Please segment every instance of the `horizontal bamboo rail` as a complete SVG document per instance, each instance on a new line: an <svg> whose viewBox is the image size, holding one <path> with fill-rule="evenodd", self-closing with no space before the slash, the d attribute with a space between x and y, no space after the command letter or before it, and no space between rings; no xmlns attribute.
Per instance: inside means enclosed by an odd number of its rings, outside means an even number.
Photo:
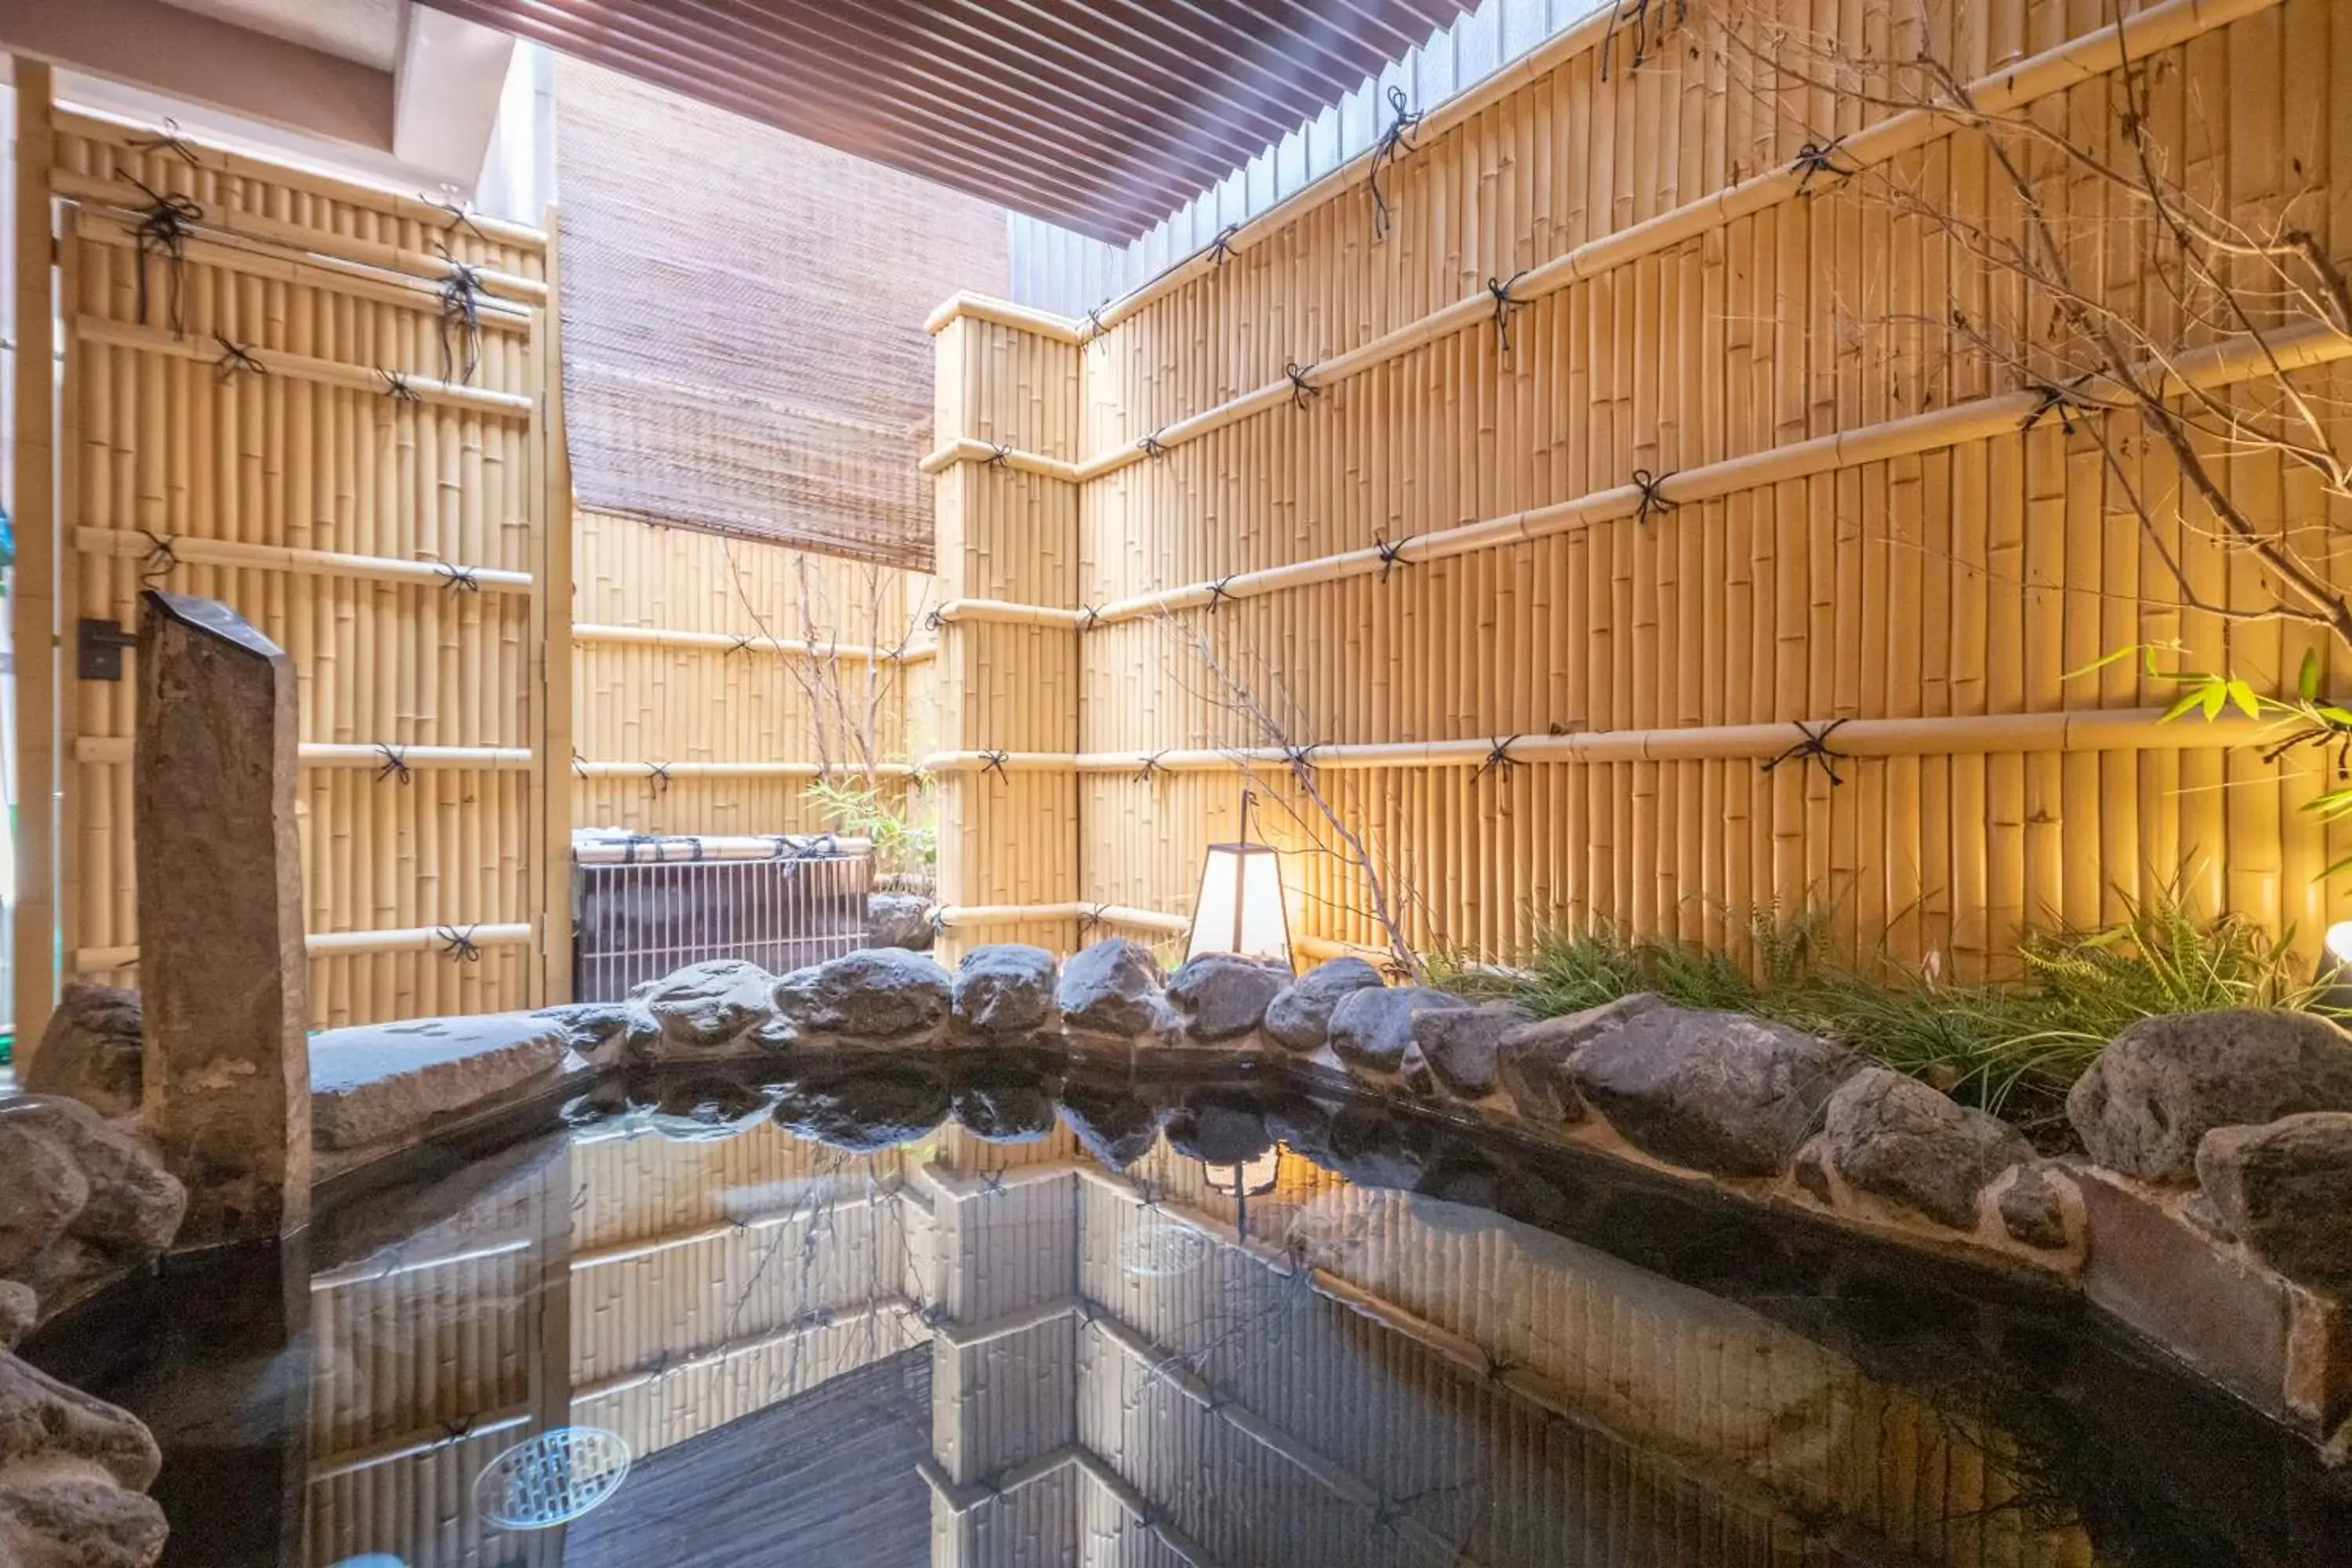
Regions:
<svg viewBox="0 0 2352 1568"><path fill-rule="evenodd" d="M205 238L200 227L179 246L188 263L299 287L317 288L349 298L423 312L439 312L440 287L429 280L313 254L293 254L275 247L266 249L232 238ZM77 205L71 232L84 242L136 250L135 213ZM529 332L532 311L487 298L478 302L477 312L483 329L521 334Z"/></svg>
<svg viewBox="0 0 2352 1568"><path fill-rule="evenodd" d="M924 323L926 332L936 334L956 319L972 319L1037 334L1055 342L1076 345L1085 341L1084 324L1059 315L998 299L969 292L959 292L933 310Z"/></svg>
<svg viewBox="0 0 2352 1568"><path fill-rule="evenodd" d="M404 769L443 768L496 771L528 771L535 755L529 748L377 743L302 742L298 749L298 761L304 767L382 769L395 774ZM95 764L125 765L133 760L134 743L131 737L82 735L74 739L72 752L75 762Z"/></svg>
<svg viewBox="0 0 2352 1568"><path fill-rule="evenodd" d="M344 553L215 539L154 535L133 530L83 527L76 530L76 547L85 553L142 561L156 552L161 539L182 564L400 582L457 589L470 585L485 593L529 593L533 582L530 573L489 567Z"/></svg>
<svg viewBox="0 0 2352 1568"><path fill-rule="evenodd" d="M809 778L862 775L869 771L878 776L899 778L913 776L919 769L908 763L877 763L869 769L850 763L829 764L809 762L653 762L575 759L572 765L576 775L585 778L612 777L640 777L656 780L684 778Z"/></svg>
<svg viewBox="0 0 2352 1568"><path fill-rule="evenodd" d="M313 1295L402 1276L530 1251L537 1245L533 1238L521 1237L457 1251L416 1258L395 1253L389 1260L368 1259L312 1274L309 1286Z"/></svg>
<svg viewBox="0 0 2352 1568"><path fill-rule="evenodd" d="M257 159L183 132L175 138L190 147L206 171L382 212L394 217L435 226L457 227L457 218L447 208L429 199L364 181ZM86 139L124 151L135 151L134 143L155 139L154 127L97 109L60 105L53 119L59 134ZM489 242L524 249L545 250L549 237L543 231L515 221L467 212L463 222Z"/></svg>
<svg viewBox="0 0 2352 1568"><path fill-rule="evenodd" d="M574 624L571 635L575 644L658 647L715 650L723 653L759 653L809 659L840 659L851 662L917 662L933 656L936 649L929 645L899 648L794 641L763 635L749 636L646 626L587 624Z"/></svg>
<svg viewBox="0 0 2352 1568"><path fill-rule="evenodd" d="M1018 471L1068 482L1076 482L1081 477L1076 464L1008 447L1001 447L969 437L960 437L927 453L919 463L919 472L933 476L960 462L977 462L998 465Z"/></svg>
<svg viewBox="0 0 2352 1568"><path fill-rule="evenodd" d="M571 1395L573 1407L691 1370L719 1366L736 1359L788 1344L798 1338L841 1324L870 1321L904 1322L918 1318L920 1310L910 1299L893 1295L852 1306L819 1310L767 1334L683 1356L657 1367L638 1370L573 1386Z"/></svg>
<svg viewBox="0 0 2352 1568"><path fill-rule="evenodd" d="M752 1232L781 1227L867 1207L894 1195L903 1184L898 1178L889 1176L854 1194L736 1221L724 1221L682 1232L583 1249L572 1255L570 1267L574 1273L656 1256L662 1253Z"/></svg>
<svg viewBox="0 0 2352 1568"><path fill-rule="evenodd" d="M312 229L239 209L205 205L202 216L187 226L197 234L215 234L405 277L427 279L436 288L453 274L453 264L443 257L345 236L326 237ZM145 197L136 186L58 169L51 175L56 193L65 199L134 214L144 208ZM468 268L484 296L528 306L544 306L549 299L546 283L487 267Z"/></svg>
<svg viewBox="0 0 2352 1568"><path fill-rule="evenodd" d="M933 911L933 917L943 928L978 927L1065 919L1106 925L1120 925L1181 935L1191 929L1191 918L1129 907L1073 902L1055 904L981 906L942 906Z"/></svg>
<svg viewBox="0 0 2352 1568"><path fill-rule="evenodd" d="M173 335L164 331L83 315L74 330L87 342L157 354L209 366L220 365L225 353L212 339ZM363 393L387 395L391 385L376 372L347 363L239 344L239 348L262 366L259 372L240 368L236 374L281 375ZM534 413L534 400L527 395L447 383L418 372L400 372L401 384L420 402L473 409L496 416L528 420Z"/></svg>
<svg viewBox="0 0 2352 1568"><path fill-rule="evenodd" d="M449 947L455 936L475 948L524 944L534 937L534 926L526 922L453 924L389 930L310 933L305 939L307 953L312 958L366 953L441 951ZM131 967L138 962L139 948L134 946L79 949L73 954L74 971L85 974Z"/></svg>
<svg viewBox="0 0 2352 1568"><path fill-rule="evenodd" d="M1075 614L1084 629L1322 584L1529 540L1640 515L1646 500L1643 486L1628 482L1549 505L1377 545L1140 595ZM2048 406L2038 390L1999 395L1675 471L1651 487L1656 501L1676 506L2014 432ZM2316 321L2263 340L2240 339L2180 357L2165 386L2182 381L2209 390L2270 372L2311 368L2352 356L2352 341ZM2068 397L2085 409L2106 405L2114 394L2095 384Z"/></svg>
<svg viewBox="0 0 2352 1568"><path fill-rule="evenodd" d="M1979 111L2003 113L2278 5L2282 0L2167 0L1984 77L1967 88ZM1513 298L1528 299L1774 204L1803 189L1802 171L1784 169L1759 175L1592 242L1529 271ZM1417 141L1426 143L1538 81L1567 60L1601 46L1616 24L1613 8L1604 7L1465 92L1425 112L1416 129ZM1923 144L1953 126L1948 117L1909 110L1845 137L1838 148L1842 167L1865 168ZM1376 154L1369 150L1242 225L1227 237L1227 247L1240 249L1369 178ZM1053 316L1043 325L1025 319L1039 313L961 295L936 311L927 326L935 332L957 316L971 316L1070 342L1085 342L1092 325ZM1210 247L1095 312L1105 331L1214 266ZM1490 320L1494 300L1483 291L1435 313ZM1334 356L1326 372L1352 374L1366 365L1341 366L1343 356ZM1379 342L1351 352L1370 353Z"/></svg>
<svg viewBox="0 0 2352 1568"><path fill-rule="evenodd" d="M1066 628L1083 628L1089 625L1090 616L1084 610L1021 604L994 599L960 598L944 602L930 614L941 625L961 622L1015 625L1030 625Z"/></svg>
<svg viewBox="0 0 2352 1568"><path fill-rule="evenodd" d="M332 1457L313 1463L308 1469L308 1480L313 1486L349 1475L428 1455L462 1443L530 1425L536 1413L526 1405L510 1405L468 1418L457 1431L439 1426L391 1438L362 1450Z"/></svg>

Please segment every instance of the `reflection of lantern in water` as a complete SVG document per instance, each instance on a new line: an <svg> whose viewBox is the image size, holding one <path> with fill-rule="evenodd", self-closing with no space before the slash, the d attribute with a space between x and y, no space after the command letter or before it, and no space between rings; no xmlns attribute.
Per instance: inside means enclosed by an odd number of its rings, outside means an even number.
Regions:
<svg viewBox="0 0 2352 1568"><path fill-rule="evenodd" d="M1236 1237L1245 1240L1248 1235L1248 1198L1273 1191L1279 1180L1281 1148L1278 1143L1249 1160L1239 1163L1203 1163L1203 1178L1212 1189L1234 1198L1236 1205Z"/></svg>

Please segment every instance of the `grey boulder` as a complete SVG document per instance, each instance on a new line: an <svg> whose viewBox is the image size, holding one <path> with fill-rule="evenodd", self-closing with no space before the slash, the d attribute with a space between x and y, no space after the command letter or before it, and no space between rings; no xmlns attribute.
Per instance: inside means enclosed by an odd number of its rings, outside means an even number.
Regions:
<svg viewBox="0 0 2352 1568"><path fill-rule="evenodd" d="M40 1255L60 1241L90 1197L89 1183L77 1162L60 1142L28 1120L0 1117L0 1274L21 1277Z"/></svg>
<svg viewBox="0 0 2352 1568"><path fill-rule="evenodd" d="M935 937L928 900L913 894L877 892L867 897L865 935L869 949L892 948L927 953L933 945Z"/></svg>
<svg viewBox="0 0 2352 1568"><path fill-rule="evenodd" d="M1130 1091L1074 1081L1065 1088L1059 1110L1060 1118L1085 1149L1105 1166L1121 1171L1149 1152L1158 1142L1169 1112Z"/></svg>
<svg viewBox="0 0 2352 1568"><path fill-rule="evenodd" d="M1202 1040L1220 1041L1242 1037L1260 1028L1269 1004L1293 982L1290 969L1281 963L1225 953L1210 953L1190 960L1170 979L1168 999L1187 1016L1188 1032Z"/></svg>
<svg viewBox="0 0 2352 1568"><path fill-rule="evenodd" d="M1069 959L1063 968L1056 997L1066 1027L1089 1033L1131 1037L1154 1031L1166 1022L1162 969L1149 949L1128 939L1115 938L1091 944Z"/></svg>
<svg viewBox="0 0 2352 1568"><path fill-rule="evenodd" d="M77 981L68 982L20 1082L28 1093L65 1096L81 1101L109 1119L140 1112L142 1090L142 1008L138 992Z"/></svg>
<svg viewBox="0 0 2352 1568"><path fill-rule="evenodd" d="M2318 1290L2337 1294L2352 1292L2352 1113L2310 1112L2288 1116L2263 1125L2222 1127L2207 1132L2199 1144L2196 1167L2204 1192L2221 1225L2280 1275Z"/></svg>
<svg viewBox="0 0 2352 1568"><path fill-rule="evenodd" d="M1413 1043L1415 1016L1429 1011L1468 1011L1469 1005L1457 995L1423 987L1357 989L1347 994L1331 1013L1328 1040L1341 1062L1353 1069L1385 1074L1400 1071Z"/></svg>
<svg viewBox="0 0 2352 1568"><path fill-rule="evenodd" d="M1500 1043L1496 1064L1497 1081L1522 1117L1553 1125L1569 1125L1584 1121L1587 1112L1568 1069L1574 1056L1594 1039L1663 1005L1648 993L1637 993L1578 1013L1539 1020L1505 1034Z"/></svg>
<svg viewBox="0 0 2352 1568"><path fill-rule="evenodd" d="M632 1028L648 1016L621 1002L571 1004L538 1009L531 1016L550 1020L563 1029L568 1047L584 1059L601 1065L617 1060Z"/></svg>
<svg viewBox="0 0 2352 1568"><path fill-rule="evenodd" d="M797 1037L894 1043L931 1035L946 1023L951 1007L952 980L942 967L928 958L898 949L874 949L856 952L787 974L773 983L775 1007Z"/></svg>
<svg viewBox="0 0 2352 1568"><path fill-rule="evenodd" d="M874 1152L919 1139L946 1120L950 1110L950 1091L944 1077L911 1062L892 1064L888 1068L805 1079L785 1087L772 1111L777 1122L793 1134L853 1153Z"/></svg>
<svg viewBox="0 0 2352 1568"><path fill-rule="evenodd" d="M184 1184L165 1169L160 1153L142 1138L109 1123L92 1108L78 1100L49 1096L22 1096L0 1101L0 1122L18 1122L38 1128L58 1141L82 1171L89 1196L69 1227L70 1233L96 1244L136 1253L158 1253L171 1246L185 1212L187 1194Z"/></svg>
<svg viewBox="0 0 2352 1568"><path fill-rule="evenodd" d="M1769 1176L1780 1173L1818 1121L1829 1098L1853 1067L1849 1054L1826 1041L1781 1026L1735 1013L1660 1007L1643 1013L1581 1047L1570 1064L1570 1076L1582 1098L1635 1148L1669 1163L1723 1176Z"/></svg>
<svg viewBox="0 0 2352 1568"><path fill-rule="evenodd" d="M2196 1180L2199 1142L2217 1127L2262 1124L2303 1112L2352 1110L2352 1042L2336 1026L2312 1015L2247 1009L2167 1016L2139 1020L2113 1040L2068 1093L2068 1118L2093 1162L2124 1174L2156 1184L2186 1184Z"/></svg>
<svg viewBox="0 0 2352 1568"><path fill-rule="evenodd" d="M1495 1090L1502 1039L1529 1024L1529 1015L1518 1005L1504 1003L1466 1009L1428 1009L1412 1014L1410 1023L1413 1044L1439 1084L1454 1096L1467 1100L1480 1100Z"/></svg>
<svg viewBox="0 0 2352 1568"><path fill-rule="evenodd" d="M636 988L631 998L651 1017L659 1036L659 1054L666 1056L691 1056L727 1049L770 1019L774 1003L775 978L759 966L742 959L719 959L689 965Z"/></svg>
<svg viewBox="0 0 2352 1568"><path fill-rule="evenodd" d="M2001 1172L2033 1159L2033 1149L2018 1131L1985 1112L1963 1106L1920 1080L1878 1067L1864 1067L1845 1080L1830 1098L1826 1110L1826 1143L1830 1159L1853 1187L1894 1201L1947 1226L1966 1230L1976 1226L1979 1194Z"/></svg>
<svg viewBox="0 0 2352 1568"><path fill-rule="evenodd" d="M0 1561L17 1568L146 1568L159 1559L167 1530L161 1510L142 1493L160 1469L161 1451L145 1426L126 1412L61 1384L10 1354L0 1353Z"/></svg>
<svg viewBox="0 0 2352 1568"><path fill-rule="evenodd" d="M2068 1247L2074 1231L2067 1200L2072 1184L2046 1165L2038 1163L2024 1167L1998 1197L1998 1210L2005 1231L2012 1239L2037 1249L2056 1250Z"/></svg>
<svg viewBox="0 0 2352 1568"><path fill-rule="evenodd" d="M973 947L961 960L953 983L953 1008L958 1024L975 1033L996 1037L1049 1031L1058 1026L1055 999L1056 964L1052 953L1030 944L1003 943Z"/></svg>
<svg viewBox="0 0 2352 1568"><path fill-rule="evenodd" d="M1350 956L1331 959L1311 969L1278 994L1267 1005L1262 1026L1267 1036L1284 1047L1303 1054L1310 1054L1327 1044L1333 1013L1347 997L1359 991L1386 987L1380 972L1363 959Z"/></svg>
<svg viewBox="0 0 2352 1568"><path fill-rule="evenodd" d="M1212 1089L1190 1095L1167 1123L1166 1133L1171 1150L1213 1165L1239 1165L1263 1155L1273 1144L1260 1101L1247 1094Z"/></svg>

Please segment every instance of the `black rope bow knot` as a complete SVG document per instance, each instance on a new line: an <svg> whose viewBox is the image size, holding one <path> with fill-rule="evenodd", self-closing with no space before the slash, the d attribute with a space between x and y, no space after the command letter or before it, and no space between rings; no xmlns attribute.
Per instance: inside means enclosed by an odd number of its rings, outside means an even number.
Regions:
<svg viewBox="0 0 2352 1568"><path fill-rule="evenodd" d="M471 384L478 371L481 348L480 302L482 296L481 270L457 259L444 243L437 247L449 270L440 288L439 335L444 383ZM452 350L453 331L463 349ZM462 374L452 374L459 366Z"/></svg>
<svg viewBox="0 0 2352 1568"><path fill-rule="evenodd" d="M986 466L992 469L1000 469L1006 467L1013 453L1013 449L1009 444L991 443L991 455L986 461Z"/></svg>
<svg viewBox="0 0 2352 1568"><path fill-rule="evenodd" d="M1653 6L1656 6L1662 33L1664 0L1632 0L1615 6L1604 37L1599 79L1606 82L1613 61L1613 42L1621 24L1629 20L1633 23L1633 51L1630 62L1631 68L1638 69L1644 61L1654 40L1652 30ZM1687 18L1687 0L1676 0L1676 24Z"/></svg>
<svg viewBox="0 0 2352 1568"><path fill-rule="evenodd" d="M1143 437L1138 444L1139 449L1148 457L1156 459L1165 457L1169 448L1156 431Z"/></svg>
<svg viewBox="0 0 2352 1568"><path fill-rule="evenodd" d="M1392 167L1402 152L1416 150L1412 133L1424 117L1423 113L1407 110L1408 98L1402 86L1391 86L1385 93L1394 116L1375 148L1370 165L1368 181L1374 205L1372 237L1375 244L1384 237L1391 225L1390 206L1380 179L1384 168Z"/></svg>
<svg viewBox="0 0 2352 1568"><path fill-rule="evenodd" d="M1213 268L1222 268L1235 253L1234 241L1238 232L1239 224L1229 224L1218 232L1212 241L1208 250L1208 256Z"/></svg>
<svg viewBox="0 0 2352 1568"><path fill-rule="evenodd" d="M923 627L936 633L943 627L947 621L941 606L933 606L927 611L922 621Z"/></svg>
<svg viewBox="0 0 2352 1568"><path fill-rule="evenodd" d="M748 654L754 646L754 638L749 635L738 634L730 634L731 638L730 646L723 653L721 658L729 658L740 653Z"/></svg>
<svg viewBox="0 0 2352 1568"><path fill-rule="evenodd" d="M1206 606L1208 613L1214 615L1222 604L1238 597L1231 590L1229 585L1234 577L1229 575L1213 582L1206 586L1210 596Z"/></svg>
<svg viewBox="0 0 2352 1568"><path fill-rule="evenodd" d="M1137 783L1148 783L1163 768L1164 750L1148 754L1143 759L1140 766L1134 778Z"/></svg>
<svg viewBox="0 0 2352 1568"><path fill-rule="evenodd" d="M575 750L572 755L571 765L575 774L584 779L589 776L586 760Z"/></svg>
<svg viewBox="0 0 2352 1568"><path fill-rule="evenodd" d="M216 331L213 337L221 353L215 363L216 382L223 384L232 381L240 372L267 376L267 367L254 355L249 345L239 343Z"/></svg>
<svg viewBox="0 0 2352 1568"><path fill-rule="evenodd" d="M1010 779L1006 765L1009 762L1009 752L992 749L982 752L982 765L980 771L982 776L992 773L1001 777Z"/></svg>
<svg viewBox="0 0 2352 1568"><path fill-rule="evenodd" d="M1312 383L1309 377L1314 368L1312 364L1302 366L1294 360L1286 363L1285 374L1292 387L1292 400L1295 407L1304 408L1309 399L1320 395L1322 388Z"/></svg>
<svg viewBox="0 0 2352 1568"><path fill-rule="evenodd" d="M174 118L164 117L160 133L152 137L131 140L124 144L128 150L141 153L161 151L180 158L193 168L202 167L200 161L191 145L182 137L180 125Z"/></svg>
<svg viewBox="0 0 2352 1568"><path fill-rule="evenodd" d="M461 594L480 594L481 588L477 568L446 562L436 562L436 568L442 574L444 589L448 592Z"/></svg>
<svg viewBox="0 0 2352 1568"><path fill-rule="evenodd" d="M1801 766L1818 763L1833 787L1844 782L1832 765L1832 761L1843 759L1845 754L1833 752L1828 744L1830 736L1849 720L1840 717L1825 722L1817 729L1801 721L1794 721L1801 738L1782 752L1761 765L1761 771L1768 774L1785 763L1795 761Z"/></svg>
<svg viewBox="0 0 2352 1568"><path fill-rule="evenodd" d="M1087 934L1108 924L1108 904L1095 903L1078 917L1080 934Z"/></svg>
<svg viewBox="0 0 2352 1568"><path fill-rule="evenodd" d="M186 266L185 245L204 216L203 207L186 195L161 193L133 176L124 176L149 199L133 228L136 261L136 320L143 326L149 318L148 258L154 256L165 263L169 281L170 323L175 338L184 333L184 280Z"/></svg>
<svg viewBox="0 0 2352 1568"><path fill-rule="evenodd" d="M149 585L163 580L182 563L175 551L175 536L161 535L143 528L139 531L148 542L148 548L142 556L139 576L142 584Z"/></svg>
<svg viewBox="0 0 2352 1568"><path fill-rule="evenodd" d="M2036 405L2021 421L2020 430L2032 430L2044 418L2053 413L2058 416L2063 433L2071 437L2075 431L2072 414L2083 406L2078 393L2072 387L2053 383L2045 383L2032 388L2038 398Z"/></svg>
<svg viewBox="0 0 2352 1568"><path fill-rule="evenodd" d="M656 795L666 794L673 783L669 763L649 763L647 776L650 787Z"/></svg>
<svg viewBox="0 0 2352 1568"><path fill-rule="evenodd" d="M373 776L378 783L389 779L396 779L399 784L404 786L412 784L412 771L405 759L406 747L396 747L389 743L378 742L374 748L382 759Z"/></svg>
<svg viewBox="0 0 2352 1568"><path fill-rule="evenodd" d="M948 931L950 921L945 909L936 908L929 913L928 921L930 931L936 935Z"/></svg>
<svg viewBox="0 0 2352 1568"><path fill-rule="evenodd" d="M470 230L477 238L488 242L488 237L475 221L471 204L456 198L454 189L437 200L419 193L419 200L447 216L449 219L444 229L445 236L453 236L461 227Z"/></svg>
<svg viewBox="0 0 2352 1568"><path fill-rule="evenodd" d="M1632 481L1640 493L1636 515L1637 523L1645 525L1654 518L1676 510L1678 504L1664 496L1663 485L1674 473L1657 474L1646 468L1637 468L1633 473Z"/></svg>
<svg viewBox="0 0 2352 1568"><path fill-rule="evenodd" d="M1391 542L1376 532L1374 544L1381 561L1380 580L1383 583L1388 581L1393 570L1401 565L1408 567L1415 563L1403 558L1402 551L1414 536L1411 534Z"/></svg>
<svg viewBox="0 0 2352 1568"><path fill-rule="evenodd" d="M1486 279L1486 289L1495 301L1494 313L1499 355L1507 356L1510 351L1510 325L1512 310L1523 302L1513 299L1511 290L1527 274L1523 268L1506 281L1492 275Z"/></svg>
<svg viewBox="0 0 2352 1568"><path fill-rule="evenodd" d="M436 934L443 942L442 954L455 961L478 963L481 957L481 948L473 936L478 926L470 924L461 931L453 926L445 925L436 929Z"/></svg>
<svg viewBox="0 0 2352 1568"><path fill-rule="evenodd" d="M1080 607L1080 616L1079 628L1082 633L1094 631L1102 621L1102 610L1097 606L1091 605L1085 605Z"/></svg>
<svg viewBox="0 0 2352 1568"><path fill-rule="evenodd" d="M411 385L404 373L392 371L378 365L374 373L383 381L383 393L396 404L421 405L423 400L420 393Z"/></svg>
<svg viewBox="0 0 2352 1568"><path fill-rule="evenodd" d="M1505 738L1497 738L1493 741L1489 751L1472 774L1474 782L1490 773L1506 773L1512 767L1526 765L1522 760L1512 755L1510 748L1524 737L1519 734L1514 734Z"/></svg>
<svg viewBox="0 0 2352 1568"><path fill-rule="evenodd" d="M1108 329L1101 317L1102 310L1108 309L1110 302L1107 300L1085 312L1088 329L1083 342L1087 345L1100 342L1107 334Z"/></svg>
<svg viewBox="0 0 2352 1568"><path fill-rule="evenodd" d="M1801 145L1791 166L1791 172L1801 174L1797 194L1805 195L1816 175L1828 174L1841 181L1850 178L1858 171L1838 165L1836 158L1845 138L1839 136L1820 143L1809 142Z"/></svg>
<svg viewBox="0 0 2352 1568"><path fill-rule="evenodd" d="M1283 748L1284 760L1294 774L1303 780L1314 768L1313 752L1319 748L1314 743L1303 745L1287 745Z"/></svg>

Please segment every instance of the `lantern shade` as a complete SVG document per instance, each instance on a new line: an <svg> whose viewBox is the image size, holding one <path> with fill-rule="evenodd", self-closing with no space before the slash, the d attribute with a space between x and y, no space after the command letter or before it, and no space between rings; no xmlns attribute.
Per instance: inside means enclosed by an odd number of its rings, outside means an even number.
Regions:
<svg viewBox="0 0 2352 1568"><path fill-rule="evenodd" d="M1207 953L1229 953L1293 963L1276 851L1270 845L1230 842L1208 847L1186 955L1188 960Z"/></svg>
<svg viewBox="0 0 2352 1568"><path fill-rule="evenodd" d="M1271 1192L1279 1182L1281 1146L1276 1145L1247 1162L1237 1164L1203 1164L1204 1180L1213 1190L1233 1196L1254 1196Z"/></svg>

